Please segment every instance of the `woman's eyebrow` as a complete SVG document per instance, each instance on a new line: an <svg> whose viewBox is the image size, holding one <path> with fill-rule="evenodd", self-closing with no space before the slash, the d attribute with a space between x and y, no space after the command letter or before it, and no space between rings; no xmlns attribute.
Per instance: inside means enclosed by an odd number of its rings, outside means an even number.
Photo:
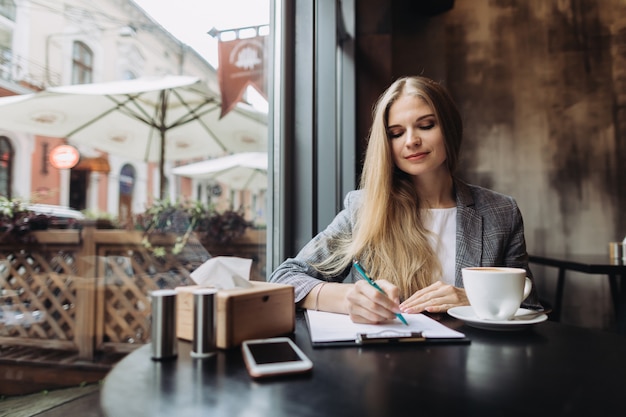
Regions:
<svg viewBox="0 0 626 417"><path fill-rule="evenodd" d="M415 122L419 122L430 117L434 117L436 116L432 113L424 115L423 115L419 117L415 120ZM388 129L397 126L402 126L398 124L392 124L388 126Z"/></svg>
<svg viewBox="0 0 626 417"><path fill-rule="evenodd" d="M435 116L432 112L431 114L427 114L419 117L419 118L416 119L416 121L420 121L427 118L431 117L435 117Z"/></svg>

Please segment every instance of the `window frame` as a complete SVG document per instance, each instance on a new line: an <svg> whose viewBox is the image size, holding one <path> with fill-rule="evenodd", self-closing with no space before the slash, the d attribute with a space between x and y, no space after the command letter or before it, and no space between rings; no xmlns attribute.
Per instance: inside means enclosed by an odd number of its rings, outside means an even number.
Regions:
<svg viewBox="0 0 626 417"><path fill-rule="evenodd" d="M83 84L92 83L94 79L94 53L88 45L81 41L74 41L72 44L72 84Z"/></svg>
<svg viewBox="0 0 626 417"><path fill-rule="evenodd" d="M358 164L355 119L355 101L354 37L355 1L349 0L331 2L319 0L274 0L271 11L271 27L274 32L271 65L269 128L270 145L268 178L269 208L267 271L269 275L284 259L292 256L317 233L324 229L341 209L344 195L356 187L356 173Z"/></svg>

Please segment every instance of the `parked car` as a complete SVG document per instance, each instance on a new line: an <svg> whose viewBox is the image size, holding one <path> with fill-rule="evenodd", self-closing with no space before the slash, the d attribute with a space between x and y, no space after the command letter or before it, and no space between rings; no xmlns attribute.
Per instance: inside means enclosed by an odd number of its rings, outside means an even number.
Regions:
<svg viewBox="0 0 626 417"><path fill-rule="evenodd" d="M50 217L50 226L54 228L75 228L79 227L81 221L85 219L85 215L81 211L64 206L44 204L29 204L24 208L39 215L45 215Z"/></svg>

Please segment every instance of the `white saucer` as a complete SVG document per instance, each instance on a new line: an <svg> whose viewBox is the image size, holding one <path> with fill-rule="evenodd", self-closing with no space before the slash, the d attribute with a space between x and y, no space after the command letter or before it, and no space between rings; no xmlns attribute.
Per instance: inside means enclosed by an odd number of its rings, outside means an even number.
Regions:
<svg viewBox="0 0 626 417"><path fill-rule="evenodd" d="M492 330L508 331L524 329L531 325L545 321L548 317L546 314L534 315L534 309L532 310L522 308L518 309L514 317L509 320L486 320L478 318L475 314L471 306L460 306L451 308L448 310L448 314L456 318L464 321L467 325L478 328ZM528 314L533 314L529 319L526 319L522 316Z"/></svg>

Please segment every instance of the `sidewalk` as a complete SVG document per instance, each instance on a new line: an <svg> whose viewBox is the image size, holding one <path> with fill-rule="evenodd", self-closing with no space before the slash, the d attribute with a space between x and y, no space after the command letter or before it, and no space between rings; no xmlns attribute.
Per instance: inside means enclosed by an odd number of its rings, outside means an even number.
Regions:
<svg viewBox="0 0 626 417"><path fill-rule="evenodd" d="M126 354L122 353L102 353L92 361L84 361L79 358L76 352L41 348L30 346L0 346L0 396L18 396L92 384L101 381L112 368Z"/></svg>
<svg viewBox="0 0 626 417"><path fill-rule="evenodd" d="M104 416L99 407L100 383L95 383L82 386L45 391L21 396L11 396L0 399L0 417L65 417L69 416L92 417L102 417Z"/></svg>

